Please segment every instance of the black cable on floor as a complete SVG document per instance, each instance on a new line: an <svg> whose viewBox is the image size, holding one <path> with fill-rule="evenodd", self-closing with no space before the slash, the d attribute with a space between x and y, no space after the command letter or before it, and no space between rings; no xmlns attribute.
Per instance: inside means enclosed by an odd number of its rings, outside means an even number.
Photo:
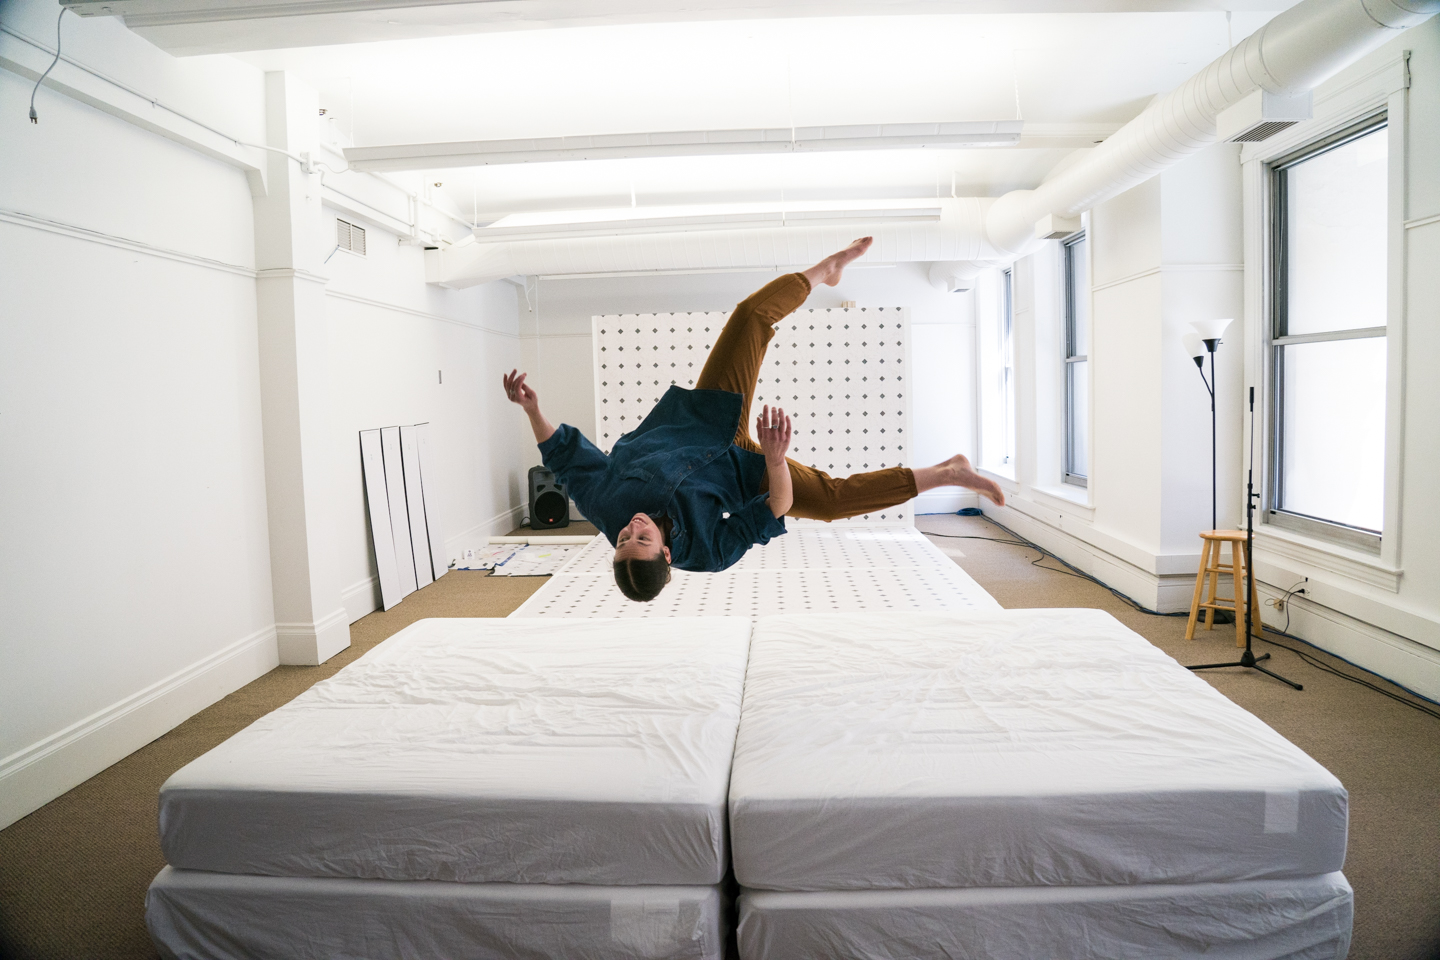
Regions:
<svg viewBox="0 0 1440 960"><path fill-rule="evenodd" d="M986 516L981 518L1007 533L1011 539L1005 539L975 535L960 535L925 532L927 536L934 536L957 539L974 539L1033 549L1040 553L1042 557L1031 562L1034 567L1047 558L1054 559L1069 570L1057 570L1047 567L1038 568L1078 577L1100 586L1141 613L1163 617L1189 617L1188 611L1165 613L1147 608L1123 593L990 518ZM1301 650L1265 637L1262 633L1271 633L1314 647L1310 642L1284 631L1263 625L1255 638L1294 653L1307 663L1325 672L1365 687L1440 720L1440 710L1431 709L1427 704L1440 705L1435 701L1388 679L1381 678L1425 703L1416 703L1381 687L1361 677L1353 676L1334 668ZM1335 658L1367 673L1372 672L1339 657ZM1293 589L1286 594L1286 601L1297 591ZM1289 612L1287 608L1286 628L1289 626Z"/></svg>

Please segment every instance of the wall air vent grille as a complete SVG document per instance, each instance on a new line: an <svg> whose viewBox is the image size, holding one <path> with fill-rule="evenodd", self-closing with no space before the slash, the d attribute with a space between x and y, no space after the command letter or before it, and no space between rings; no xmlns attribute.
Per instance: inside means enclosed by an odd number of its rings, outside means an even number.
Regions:
<svg viewBox="0 0 1440 960"><path fill-rule="evenodd" d="M337 218L336 236L338 248L362 256L366 256L366 229Z"/></svg>
<svg viewBox="0 0 1440 960"><path fill-rule="evenodd" d="M1285 120L1263 122L1240 134L1231 138L1231 142L1242 143L1250 143L1263 141L1294 125L1299 121Z"/></svg>

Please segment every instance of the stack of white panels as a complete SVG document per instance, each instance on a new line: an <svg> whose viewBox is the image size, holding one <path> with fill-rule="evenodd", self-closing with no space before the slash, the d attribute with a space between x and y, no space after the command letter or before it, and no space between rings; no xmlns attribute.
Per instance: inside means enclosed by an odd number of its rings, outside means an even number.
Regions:
<svg viewBox="0 0 1440 960"><path fill-rule="evenodd" d="M725 800L749 645L749 620L714 618L641 624L606 621L425 620L408 627L341 671L176 773L160 791L161 842L169 863L148 894L147 919L157 945L175 956L585 955L599 957L718 958L723 947L721 881L728 867Z"/></svg>
<svg viewBox="0 0 1440 960"><path fill-rule="evenodd" d="M720 573L673 572L673 580L655 600L638 604L623 597L613 580L613 547L599 535L510 616L518 618L550 618L732 616L760 617L774 614L873 610L970 612L1000 610L999 604L962 569L911 526L851 527L788 523L792 529L762 546L753 546L736 565Z"/></svg>
<svg viewBox="0 0 1440 960"><path fill-rule="evenodd" d="M766 618L756 626L729 796L735 873L742 886L740 944L744 960L852 957L1343 957L1349 938L1352 896L1343 876L1348 801L1341 783L1304 753L1108 615L1095 610L1036 610L965 616L905 613Z"/></svg>

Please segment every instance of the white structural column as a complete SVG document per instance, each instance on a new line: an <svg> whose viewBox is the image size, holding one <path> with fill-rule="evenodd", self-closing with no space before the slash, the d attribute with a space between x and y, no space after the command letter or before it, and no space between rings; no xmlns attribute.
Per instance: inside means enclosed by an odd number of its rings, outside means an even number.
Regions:
<svg viewBox="0 0 1440 960"><path fill-rule="evenodd" d="M280 659L285 664L319 664L350 645L348 617L343 606L330 503L330 435L325 280L318 272L324 258L323 241L315 232L320 222L319 184L291 158L272 152L268 158L268 194L255 200L258 323L266 481L272 580ZM270 145L293 154L314 149L318 106L315 92L281 71L266 74L267 135Z"/></svg>

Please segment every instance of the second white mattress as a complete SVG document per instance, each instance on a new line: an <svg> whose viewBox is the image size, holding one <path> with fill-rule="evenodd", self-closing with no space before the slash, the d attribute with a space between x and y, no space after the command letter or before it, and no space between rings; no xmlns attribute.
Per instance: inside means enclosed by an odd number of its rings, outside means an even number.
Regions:
<svg viewBox="0 0 1440 960"><path fill-rule="evenodd" d="M183 869L278 876L569 884L714 884L727 872L726 791L746 665L751 622L742 618L642 621L422 620L404 629L350 665L175 773L160 790L161 845L169 864Z"/></svg>
<svg viewBox="0 0 1440 960"><path fill-rule="evenodd" d="M732 845L736 878L747 888L787 891L1217 882L1320 875L1341 869L1346 846L1347 794L1337 779L1298 748L1106 613L1094 610L1021 610L968 616L904 613L765 617L756 624L731 784Z"/></svg>

